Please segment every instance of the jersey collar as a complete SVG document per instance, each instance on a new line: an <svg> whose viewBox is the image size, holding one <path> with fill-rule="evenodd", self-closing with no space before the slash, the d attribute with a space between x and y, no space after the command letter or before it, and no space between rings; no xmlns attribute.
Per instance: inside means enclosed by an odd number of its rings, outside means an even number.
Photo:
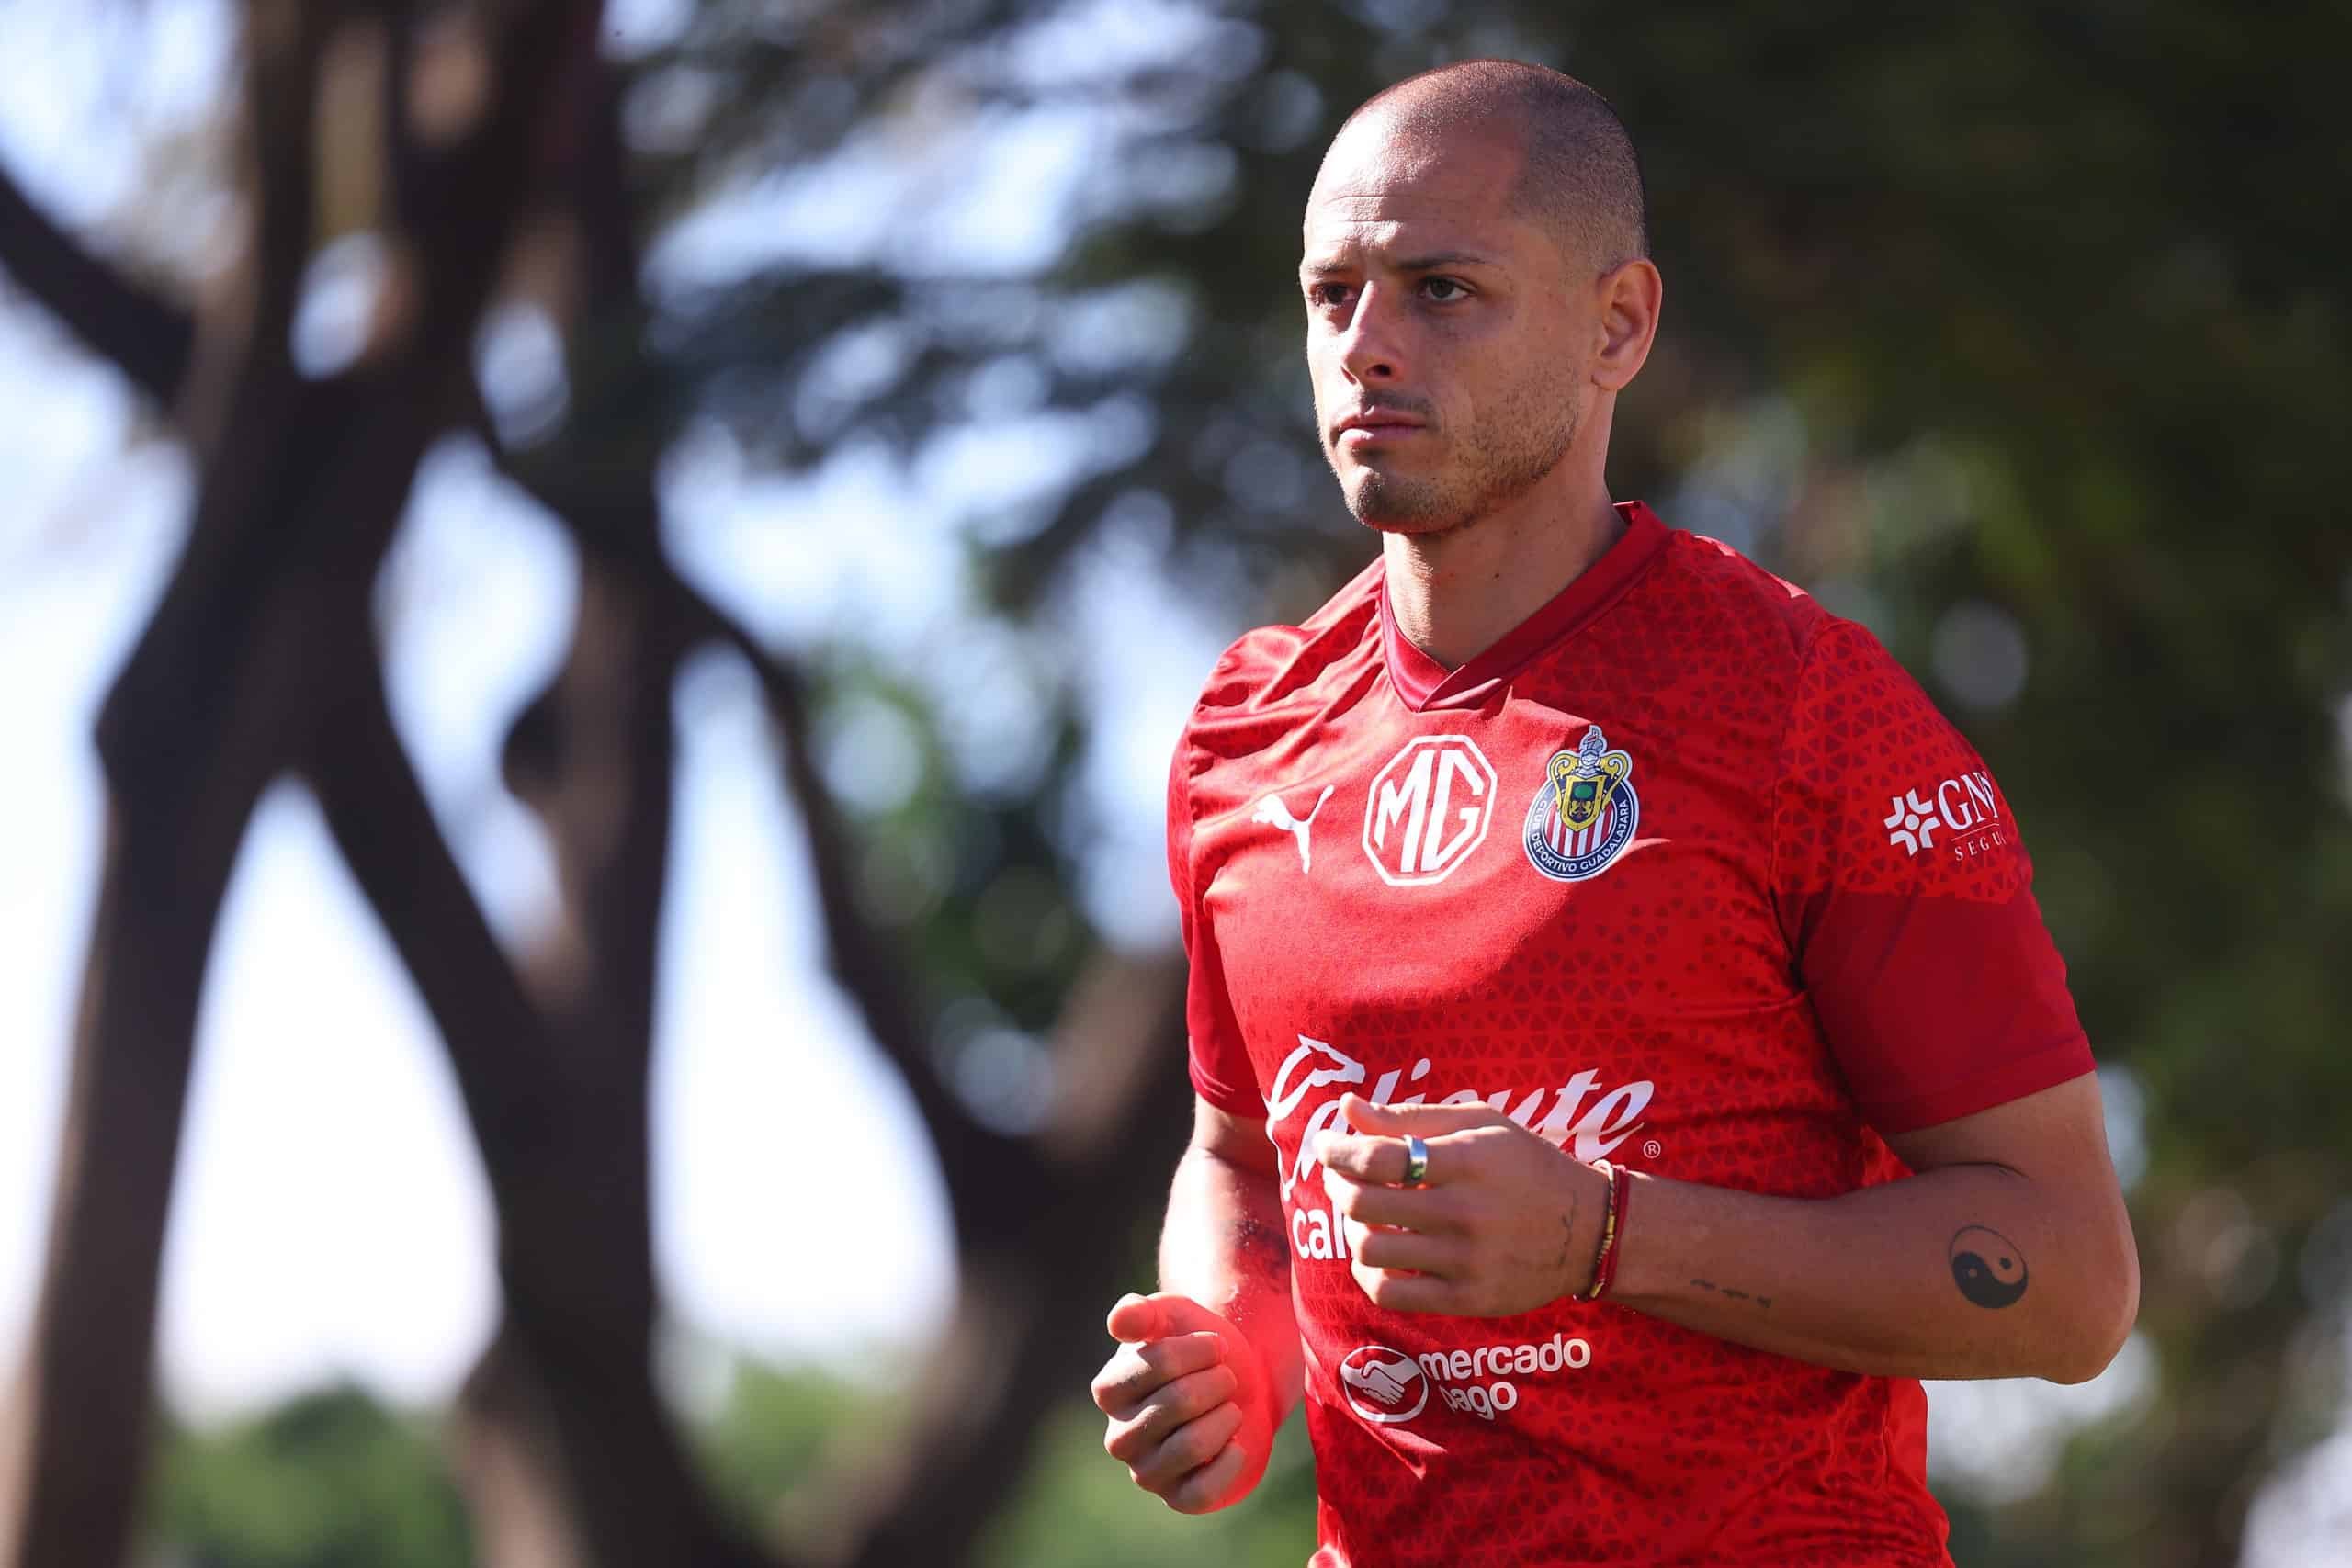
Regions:
<svg viewBox="0 0 2352 1568"><path fill-rule="evenodd" d="M1668 530L1642 501L1630 501L1614 505L1628 527L1604 556L1518 626L1459 668L1452 671L1411 643L1396 626L1386 594L1385 572L1380 581L1378 598L1384 662L1394 688L1408 708L1418 713L1434 705L1458 705L1462 699L1511 675L1551 645L1584 626L1614 603L1668 543Z"/></svg>

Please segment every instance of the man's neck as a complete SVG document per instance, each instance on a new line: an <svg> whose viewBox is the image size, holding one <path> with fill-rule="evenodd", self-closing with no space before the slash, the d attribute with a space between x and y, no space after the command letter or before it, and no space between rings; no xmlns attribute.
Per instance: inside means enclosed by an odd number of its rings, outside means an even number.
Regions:
<svg viewBox="0 0 2352 1568"><path fill-rule="evenodd" d="M1565 504L1556 497L1532 495L1460 528L1438 535L1387 534L1383 541L1389 612L1406 639L1448 669L1457 669L1499 640L1601 558L1623 534L1625 525L1603 489L1596 484L1584 501Z"/></svg>

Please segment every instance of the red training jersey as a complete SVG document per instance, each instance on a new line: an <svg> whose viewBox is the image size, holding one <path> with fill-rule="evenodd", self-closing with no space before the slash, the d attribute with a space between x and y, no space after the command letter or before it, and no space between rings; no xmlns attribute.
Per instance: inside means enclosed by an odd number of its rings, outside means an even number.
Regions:
<svg viewBox="0 0 2352 1568"><path fill-rule="evenodd" d="M1716 542L1670 530L1637 502L1605 558L1486 653L1451 672L1403 639L1388 615L1377 560L1302 626L1255 630L1224 654L1186 728L1170 778L1170 859L1190 961L1191 1078L1210 1104L1266 1123L1279 1155L1310 1432L1321 1494L1316 1568L1663 1568L1663 1564L1945 1568L1947 1521L1925 1485L1925 1396L1917 1381L1854 1375L1741 1347L1611 1304L1561 1301L1515 1318L1476 1319L1380 1311L1358 1289L1312 1147L1351 1089L1375 1101L1488 1101L1577 1157L1758 1193L1824 1198L1906 1174L1882 1137L1975 1112L2093 1068L2007 804L1978 757L1871 636Z"/></svg>

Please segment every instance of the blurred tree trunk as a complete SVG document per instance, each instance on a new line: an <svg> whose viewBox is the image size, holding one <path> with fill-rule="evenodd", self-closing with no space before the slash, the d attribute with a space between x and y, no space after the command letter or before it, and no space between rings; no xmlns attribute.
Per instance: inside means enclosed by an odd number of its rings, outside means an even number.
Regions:
<svg viewBox="0 0 2352 1568"><path fill-rule="evenodd" d="M159 606L107 699L97 733L109 798L107 866L86 971L46 1272L0 1486L0 1562L110 1567L123 1557L142 1473L158 1267L205 960L237 844L262 785L334 741L371 684L369 592L424 446L468 407L470 337L531 167L543 97L567 39L593 46L595 7L546 4L512 12L495 37L473 40L499 88L430 157L442 175L429 213L413 211L377 337L357 366L307 384L290 361L290 328L315 231L313 163L322 65L337 15L333 7L256 3L247 32L254 231L241 279L202 333L149 333L155 310L105 311L138 299L90 265L18 273L28 283L85 284L59 313L95 343L130 357L142 387L175 386L198 458L198 501L187 547ZM14 255L56 255L54 231L16 220L4 237ZM493 1182L521 1188L513 1161L492 1158ZM176 378L161 358L188 353Z"/></svg>
<svg viewBox="0 0 2352 1568"><path fill-rule="evenodd" d="M508 737L506 781L548 827L561 873L559 918L519 965L506 959L466 886L391 727L369 612L372 586L424 446L453 426L490 433L468 367L471 336L521 215L548 206L566 217L557 294L581 299L568 341L641 364L647 326L609 76L594 55L596 6L549 3L509 16L503 32L437 34L438 70L483 66L489 96L428 137L410 108L429 93L416 17L398 8L379 18L381 171L319 170L317 109L339 12L257 3L249 31L254 236L243 281L198 330L84 253L0 179L0 261L153 396L173 402L199 452L198 502L186 557L107 704L99 736L111 802L105 879L92 942L41 1310L0 1474L0 1564L108 1568L123 1560L143 1468L158 1269L206 954L242 832L263 786L283 772L303 776L445 1038L497 1205L506 1320L468 1387L459 1440L487 1568L632 1568L654 1562L734 1568L765 1560L712 1516L654 1383L648 1086L674 763L671 692L684 654L715 638L753 663L783 740L784 778L808 829L837 971L915 1095L947 1168L965 1274L956 1332L940 1355L901 1456L858 1469L823 1506L822 1555L864 1563L959 1560L1012 1485L1039 1416L1082 1383L1124 1255L1103 1243L1156 1197L1182 1134L1181 987L1166 965L1101 962L1065 1021L1063 1090L1041 1132L1023 1138L984 1129L938 1078L906 964L849 897L845 828L812 772L799 677L679 581L661 552L655 438L534 466L499 456L581 545L581 603L569 658ZM378 190L394 271L359 361L322 381L304 381L288 351L322 188Z"/></svg>

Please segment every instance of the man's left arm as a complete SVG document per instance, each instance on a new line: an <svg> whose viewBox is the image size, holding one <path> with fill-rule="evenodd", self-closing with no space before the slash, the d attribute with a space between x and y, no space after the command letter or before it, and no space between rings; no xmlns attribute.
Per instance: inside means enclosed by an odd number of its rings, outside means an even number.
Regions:
<svg viewBox="0 0 2352 1568"><path fill-rule="evenodd" d="M1916 1175L1823 1201L1772 1198L1660 1179L1634 1178L1616 1280L1608 1300L1732 1341L1852 1371L1937 1379L2030 1376L2073 1383L2098 1374L2120 1348L2136 1316L2139 1285L2136 1247L2108 1151L2096 1076L2086 1075L2000 1106L1888 1140Z"/></svg>
<svg viewBox="0 0 2352 1568"><path fill-rule="evenodd" d="M1865 1374L1944 1379L2032 1376L2075 1383L2103 1371L2127 1337L2138 1309L2137 1252L2107 1146L2097 1077L2087 1073L2047 1089L1887 1140L1916 1175L1824 1200L1770 1196L1635 1174L1627 1198L1615 1280L1604 1300L1736 1343ZM1347 1222L1358 1282L1374 1303L1396 1310L1487 1316L1522 1312L1589 1288L1606 1205L1607 1179L1487 1106L1374 1106L1351 1096L1347 1122L1358 1131L1326 1140L1326 1179ZM1429 1186L1403 1189L1404 1135L1419 1134L1429 1145Z"/></svg>

